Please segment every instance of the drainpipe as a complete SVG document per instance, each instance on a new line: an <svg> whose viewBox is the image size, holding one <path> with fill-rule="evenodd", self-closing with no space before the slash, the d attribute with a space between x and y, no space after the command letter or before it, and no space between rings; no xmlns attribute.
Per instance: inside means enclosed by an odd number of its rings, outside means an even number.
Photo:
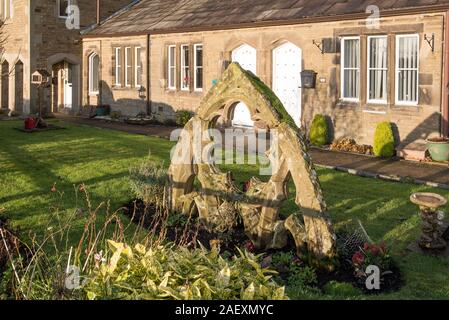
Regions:
<svg viewBox="0 0 449 320"><path fill-rule="evenodd" d="M97 25L100 25L101 19L101 0L97 0Z"/></svg>
<svg viewBox="0 0 449 320"><path fill-rule="evenodd" d="M447 11L445 15L445 20L444 43L444 49L443 72L444 76L443 80L442 113L442 135L446 138L449 134L449 11Z"/></svg>
<svg viewBox="0 0 449 320"><path fill-rule="evenodd" d="M152 114L152 109L151 88L151 52L150 48L151 44L150 34L148 34L147 37L147 94L146 92L147 98L147 115L151 116Z"/></svg>

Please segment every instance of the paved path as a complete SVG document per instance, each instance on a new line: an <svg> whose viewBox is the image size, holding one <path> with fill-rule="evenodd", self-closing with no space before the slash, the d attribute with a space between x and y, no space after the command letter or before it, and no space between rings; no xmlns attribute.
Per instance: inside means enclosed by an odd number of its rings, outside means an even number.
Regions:
<svg viewBox="0 0 449 320"><path fill-rule="evenodd" d="M178 128L158 125L133 125L120 122L109 121L77 117L66 115L61 114L57 114L54 116L58 119L71 123L82 125L86 125L101 128L121 131L129 133L152 136L169 139L171 134L173 130Z"/></svg>
<svg viewBox="0 0 449 320"><path fill-rule="evenodd" d="M444 165L414 162L413 161L383 160L371 157L360 155L327 151L315 148L310 151L313 161L318 165L324 166L359 175L372 177L383 178L390 180L413 181L417 183L428 184L449 189L449 166ZM154 125L147 125L143 126L131 125L119 122L110 122L99 120L76 117L58 114L55 118L72 123L97 127L144 135L154 136L168 139L172 131L177 128Z"/></svg>
<svg viewBox="0 0 449 320"><path fill-rule="evenodd" d="M396 177L408 178L415 180L419 183L430 182L449 185L449 166L445 165L424 163L401 160L383 160L367 156L327 151L319 149L311 149L311 157L316 164L332 167L336 167L355 170L376 175L382 175Z"/></svg>

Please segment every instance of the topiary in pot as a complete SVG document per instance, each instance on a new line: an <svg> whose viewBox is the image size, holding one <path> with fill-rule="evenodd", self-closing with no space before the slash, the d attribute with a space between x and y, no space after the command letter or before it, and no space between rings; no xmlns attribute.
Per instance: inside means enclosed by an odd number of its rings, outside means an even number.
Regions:
<svg viewBox="0 0 449 320"><path fill-rule="evenodd" d="M319 146L323 146L327 144L328 144L328 132L329 132L328 128L328 124L326 119L325 116L321 115L316 115L314 119L313 120L310 131L309 138L312 145Z"/></svg>
<svg viewBox="0 0 449 320"><path fill-rule="evenodd" d="M373 150L375 155L379 157L388 158L395 156L395 141L393 131L390 122L380 122L377 126L374 137L374 143Z"/></svg>

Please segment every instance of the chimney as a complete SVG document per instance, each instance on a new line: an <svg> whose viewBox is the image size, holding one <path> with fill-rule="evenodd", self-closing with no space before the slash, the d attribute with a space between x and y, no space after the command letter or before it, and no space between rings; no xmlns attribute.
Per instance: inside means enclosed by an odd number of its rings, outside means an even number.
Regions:
<svg viewBox="0 0 449 320"><path fill-rule="evenodd" d="M99 25L101 21L101 9L100 7L101 3L100 5L101 0L97 0L97 25Z"/></svg>

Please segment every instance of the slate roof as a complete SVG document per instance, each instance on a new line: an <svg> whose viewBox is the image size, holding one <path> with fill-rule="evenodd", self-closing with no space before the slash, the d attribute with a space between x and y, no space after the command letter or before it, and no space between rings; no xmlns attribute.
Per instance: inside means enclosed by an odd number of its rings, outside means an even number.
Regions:
<svg viewBox="0 0 449 320"><path fill-rule="evenodd" d="M268 23L273 24L292 21L310 20L316 18L336 17L347 15L365 14L368 5L377 5L383 14L412 9L449 9L449 0L314 0L140 0L106 20L100 25L90 30L84 34L95 36L178 32L193 30L203 30L244 26Z"/></svg>

